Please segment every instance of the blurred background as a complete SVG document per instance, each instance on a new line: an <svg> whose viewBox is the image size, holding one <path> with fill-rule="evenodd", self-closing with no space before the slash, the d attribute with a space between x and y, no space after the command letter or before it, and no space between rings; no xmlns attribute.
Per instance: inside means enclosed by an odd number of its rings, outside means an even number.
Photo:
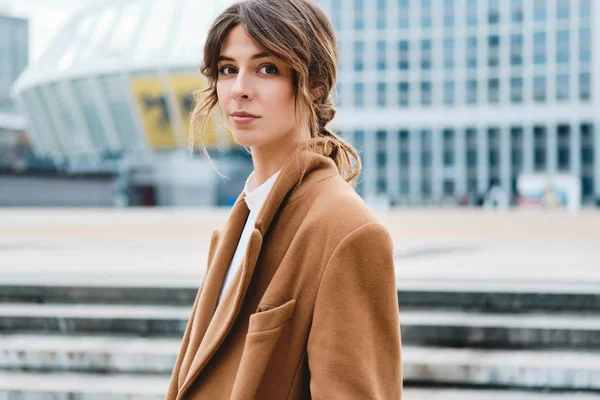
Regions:
<svg viewBox="0 0 600 400"><path fill-rule="evenodd" d="M340 45L339 77L335 95L339 112L330 127L359 149L364 167L356 190L377 213L394 237L407 399L476 399L600 398L600 81L595 74L600 70L600 5L594 0L317 0L333 22ZM249 155L215 119L209 122L209 150L218 167L229 179L220 178L200 153L187 151L189 113L193 106L192 93L207 86L199 71L206 31L215 16L230 0L0 0L0 398L161 398L197 288L204 274L208 241L213 230L221 229L253 166Z"/></svg>

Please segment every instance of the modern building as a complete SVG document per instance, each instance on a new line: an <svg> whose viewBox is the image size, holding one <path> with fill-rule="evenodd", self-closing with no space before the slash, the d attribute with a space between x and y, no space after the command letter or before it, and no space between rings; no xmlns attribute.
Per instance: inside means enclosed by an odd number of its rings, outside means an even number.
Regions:
<svg viewBox="0 0 600 400"><path fill-rule="evenodd" d="M600 200L600 83L593 71L600 71L600 29L592 22L600 20L600 6L591 0L317 0L328 13L337 32L340 45L339 112L331 125L360 149L364 168L358 191L367 198L381 196L396 204L456 204L459 199L481 197L495 184L514 194L519 173L569 173L580 177L584 204ZM211 128L216 151L221 171L233 178L227 182L217 177L202 157L189 157L186 149L190 93L205 86L198 72L204 38L211 20L226 1L111 0L89 7L72 18L35 65L31 66L20 78L15 87L16 96L31 123L31 139L37 153L49 156L69 171L107 170L119 177L115 182L133 198L154 198L158 204L225 204L238 194L252 166L245 149L239 149L215 120Z"/></svg>
<svg viewBox="0 0 600 400"><path fill-rule="evenodd" d="M334 23L340 45L339 110L334 126L362 151L364 171L360 188L363 195L383 194L397 204L456 203L458 198L482 196L493 184L500 184L507 192L515 192L517 176L522 172L551 174L570 173L580 177L583 203L594 203L600 199L600 29L600 5L590 0L319 0Z"/></svg>
<svg viewBox="0 0 600 400"><path fill-rule="evenodd" d="M21 75L13 88L14 95L30 123L30 135L36 153L50 157L63 169L75 174L102 172L114 174L115 204L170 205L219 205L232 203L240 192L252 166L247 150L237 145L215 117L208 128L213 158L219 170L230 179L221 179L201 155L189 155L188 144L189 113L193 104L192 93L205 87L205 82L198 71L205 37L212 20L223 5L223 1L111 0L87 6L72 17L56 36L37 62L32 65Z"/></svg>
<svg viewBox="0 0 600 400"><path fill-rule="evenodd" d="M10 96L11 86L27 65L28 61L28 20L16 17L0 9L0 170L12 168L20 169L24 167L23 163L30 150L25 132L26 124L25 118L19 114Z"/></svg>

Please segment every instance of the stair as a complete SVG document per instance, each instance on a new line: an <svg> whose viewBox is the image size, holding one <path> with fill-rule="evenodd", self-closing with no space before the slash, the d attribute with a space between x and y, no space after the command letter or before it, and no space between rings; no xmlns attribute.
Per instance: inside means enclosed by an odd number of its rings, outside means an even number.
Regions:
<svg viewBox="0 0 600 400"><path fill-rule="evenodd" d="M600 290L592 285L569 284L513 283L431 282L398 282L398 289L406 399L444 400L457 399L600 399ZM0 400L7 398L32 399L51 392L54 399L134 398L139 399L154 399L163 397L197 289L188 285L111 285L94 284L67 286L15 282L0 284Z"/></svg>

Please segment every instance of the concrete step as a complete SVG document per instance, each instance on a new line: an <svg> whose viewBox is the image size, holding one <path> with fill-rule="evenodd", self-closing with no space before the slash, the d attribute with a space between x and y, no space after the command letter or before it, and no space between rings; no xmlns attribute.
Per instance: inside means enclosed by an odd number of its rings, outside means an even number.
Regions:
<svg viewBox="0 0 600 400"><path fill-rule="evenodd" d="M163 336L182 337L191 311L191 307L170 306L114 305L88 304L30 304L6 303L0 305L0 333L19 332L39 332L69 334L96 333L137 335L142 336Z"/></svg>
<svg viewBox="0 0 600 400"><path fill-rule="evenodd" d="M600 312L600 285L595 284L575 283L534 282L442 281L429 280L425 281L399 279L397 283L400 308L435 308L467 310L489 312L561 311L587 312ZM186 306L193 304L200 282L195 282L139 280L135 281L98 279L99 280L82 279L65 284L59 284L55 281L36 281L30 277L27 281L16 279L4 279L0 287L0 302L35 303L66 303L109 304L134 304Z"/></svg>
<svg viewBox="0 0 600 400"><path fill-rule="evenodd" d="M132 399L139 400L164 400L169 381L169 376L163 375L98 375L83 373L52 373L20 372L0 371L0 399L38 400L42 398L50 398L54 400L99 400L103 399L126 400Z"/></svg>
<svg viewBox="0 0 600 400"><path fill-rule="evenodd" d="M38 400L42 398L51 398L57 400L163 400L169 378L165 376L149 375L98 375L82 373L61 373L43 374L31 372L0 372L0 400L14 399L29 400ZM403 393L403 400L562 400L595 400L600 399L600 394L580 392L565 392L561 393L545 392L531 392L491 389L482 389L414 388L405 386Z"/></svg>
<svg viewBox="0 0 600 400"><path fill-rule="evenodd" d="M493 387L540 389L564 389L600 391L600 352L545 350L511 350L465 349L412 346L403 346L403 371L405 382L412 384L424 384L473 385Z"/></svg>
<svg viewBox="0 0 600 400"><path fill-rule="evenodd" d="M600 391L600 353L576 351L541 350L521 350L517 351L444 348L403 345L403 365L405 381L418 384L446 384L492 386L497 387L590 390ZM79 371L114 374L170 374L180 345L180 339L115 337L111 336L52 336L30 335L2 335L0 339L0 369L38 371Z"/></svg>
<svg viewBox="0 0 600 400"><path fill-rule="evenodd" d="M486 314L470 312L429 310L400 310L403 343L410 344L456 347L508 348L553 348L600 349L600 315L580 314ZM159 336L182 337L192 307L160 306L126 306L87 304L43 304L37 305L29 304L0 304L0 333L41 332L68 334L104 333L146 336Z"/></svg>
<svg viewBox="0 0 600 400"><path fill-rule="evenodd" d="M496 314L454 311L426 310L400 310L400 320L403 342L409 344L434 346L508 349L537 349L546 348L561 349L600 349L600 315L575 313L561 314L539 313L523 314Z"/></svg>

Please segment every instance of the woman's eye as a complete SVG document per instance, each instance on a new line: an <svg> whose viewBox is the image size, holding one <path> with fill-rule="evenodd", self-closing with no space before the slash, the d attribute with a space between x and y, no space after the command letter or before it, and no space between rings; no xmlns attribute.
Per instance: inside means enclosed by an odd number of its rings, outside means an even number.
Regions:
<svg viewBox="0 0 600 400"><path fill-rule="evenodd" d="M220 74L229 75L233 73L234 73L235 69L229 66L225 66L221 68L220 67L219 72Z"/></svg>
<svg viewBox="0 0 600 400"><path fill-rule="evenodd" d="M277 68L273 65L265 65L260 68L260 71L265 74L269 75L273 74L277 74L279 72Z"/></svg>

